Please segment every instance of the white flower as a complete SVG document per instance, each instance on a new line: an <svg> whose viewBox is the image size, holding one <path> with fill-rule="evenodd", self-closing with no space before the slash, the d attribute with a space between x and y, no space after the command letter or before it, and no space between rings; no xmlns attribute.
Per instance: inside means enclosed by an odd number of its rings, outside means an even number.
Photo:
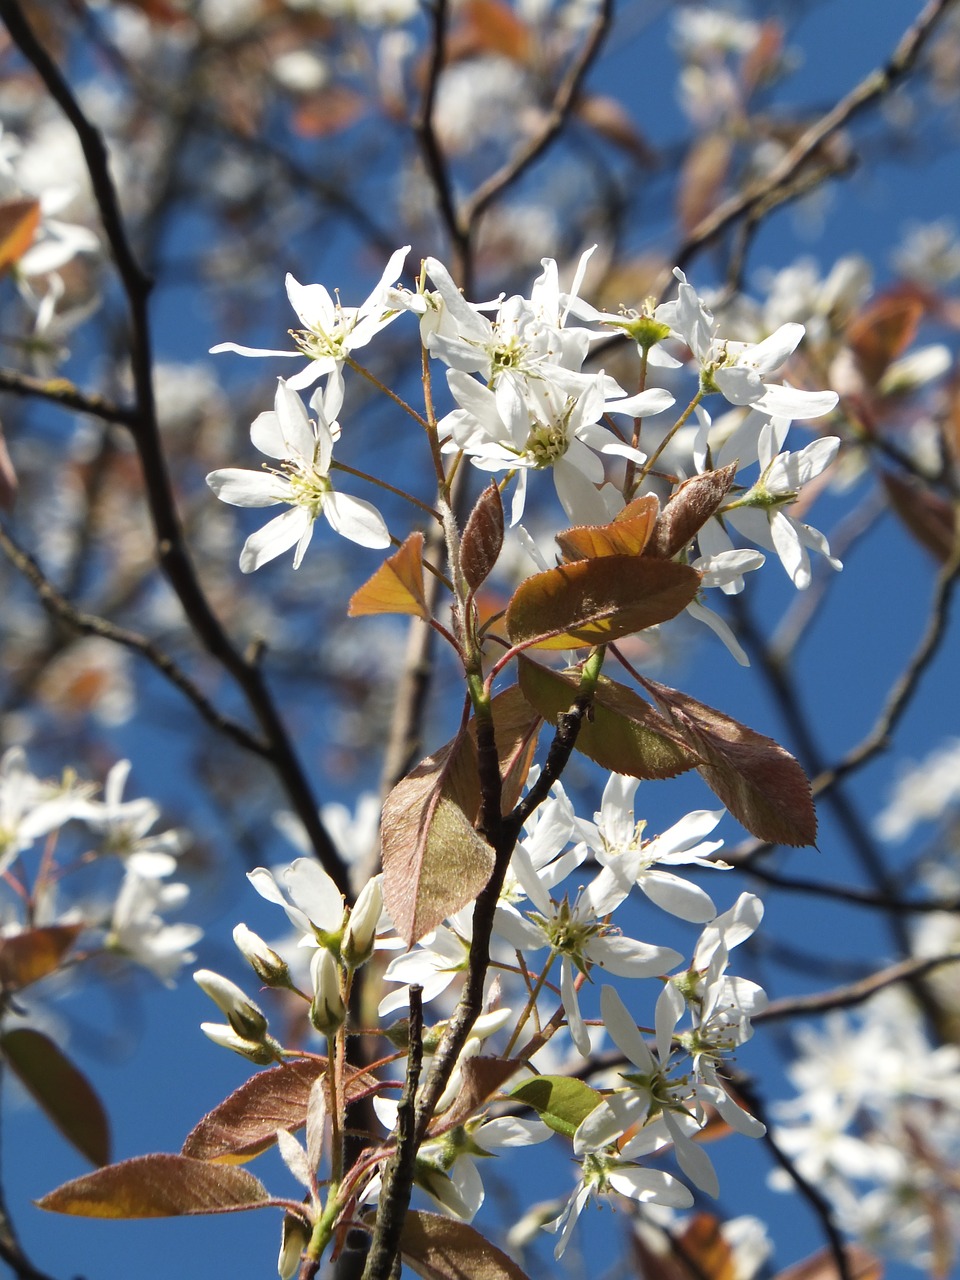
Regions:
<svg viewBox="0 0 960 1280"><path fill-rule="evenodd" d="M381 1000L378 1011L380 1017L409 1007L409 984L418 984L423 988L421 999L425 1005L446 990L457 975L466 970L469 959L469 938L461 937L459 932L442 925L419 941L415 949L393 959L384 973L384 980L405 984L400 988L390 993Z"/></svg>
<svg viewBox="0 0 960 1280"><path fill-rule="evenodd" d="M573 393L548 380L501 378L493 391L457 368L448 370L449 387L459 406L438 424L439 434L451 437L444 451L464 450L476 467L490 472L517 471L517 481L511 509L511 525L518 524L524 509L529 471L551 468L558 498L572 523L605 523L610 515L598 487L604 481L604 467L599 455L626 457L641 464L646 457L599 423L604 414L612 412L641 416L659 412L674 403L669 393L656 388L627 399L607 399L607 383L602 373L590 377Z"/></svg>
<svg viewBox="0 0 960 1280"><path fill-rule="evenodd" d="M842 569L841 561L831 556L828 541L822 533L789 515L785 509L796 501L804 485L824 471L836 457L841 441L836 437L820 437L797 452L776 452L786 426L786 419L774 419L761 429L758 448L761 475L749 491L726 505L720 513L724 525L728 524L753 541L777 553L785 570L798 589L805 589L812 582L808 548L820 552L834 570ZM702 553L709 556L732 549L732 543L719 520L712 520L698 532L698 542Z"/></svg>
<svg viewBox="0 0 960 1280"><path fill-rule="evenodd" d="M184 964L191 963L196 957L190 949L203 935L201 927L182 923L165 924L159 912L179 909L188 897L189 889L185 884L142 877L128 868L114 906L111 924L105 942L106 948L124 955L153 972L165 985L172 986L175 975Z"/></svg>
<svg viewBox="0 0 960 1280"><path fill-rule="evenodd" d="M264 868L256 868L246 876L254 888L263 898L283 908L288 918L301 935L300 946L322 946L327 937L338 935L344 923L344 899L332 879L313 858L298 858L277 875Z"/></svg>
<svg viewBox="0 0 960 1280"><path fill-rule="evenodd" d="M688 345L700 368L702 391L719 392L731 403L742 406L749 405L764 414L789 419L818 417L833 410L839 399L834 391L812 392L771 383L764 379L776 372L797 347L804 334L804 327L796 323L785 323L760 343L738 342L717 338L715 320L682 272L676 268L674 274L680 282L676 302L663 304L657 311L657 318L670 325Z"/></svg>
<svg viewBox="0 0 960 1280"><path fill-rule="evenodd" d="M50 832L75 816L82 816L83 802L70 788L60 790L34 776L27 768L26 756L20 747L11 747L0 759L0 872L6 869L20 852L30 847L37 838Z"/></svg>
<svg viewBox="0 0 960 1280"><path fill-rule="evenodd" d="M600 808L593 823L577 819L578 835L604 868L590 889L592 900L599 911L612 910L635 883L660 908L685 920L701 923L716 916L716 907L704 890L667 870L661 866L693 865L726 868L726 864L715 862L710 856L722 846L722 841L703 842L703 837L715 829L725 810L691 812L655 839L644 839L645 821L637 822L634 817L634 797L639 783L638 779L612 773L604 789Z"/></svg>
<svg viewBox="0 0 960 1280"><path fill-rule="evenodd" d="M160 815L159 807L147 797L124 801L121 796L132 765L129 760L121 760L111 768L105 781L103 801L89 801L81 816L90 828L101 837L101 853L120 857L128 867L144 878L168 876L176 867L176 856L182 852L186 844L186 833L177 829L148 834Z"/></svg>
<svg viewBox="0 0 960 1280"><path fill-rule="evenodd" d="M340 434L335 418L342 404L343 382L337 371L332 373L321 402L315 395L310 405L318 415L315 423L309 419L299 396L280 378L273 412L261 413L251 426L251 440L262 453L281 462L281 467L257 472L233 468L217 470L207 475L207 483L221 500L240 507L260 507L285 503L289 509L247 539L240 556L240 568L245 574L253 571L295 545L294 568L298 568L313 534L314 523L321 512L335 532L363 546L380 549L390 545L390 536L381 514L371 504L335 491L329 475L333 444Z"/></svg>
<svg viewBox="0 0 960 1280"><path fill-rule="evenodd" d="M338 295L335 300L322 284L302 285L290 274L285 278L288 297L304 328L292 334L298 346L297 351L254 349L232 343L224 343L211 348L211 354L226 351L252 357L273 356L301 358L305 355L311 360L307 367L287 382L291 390L300 391L325 374L336 372L351 353L369 343L373 337L400 313L388 305L389 290L399 277L410 245L394 252L375 288L359 307L342 307Z"/></svg>
<svg viewBox="0 0 960 1280"><path fill-rule="evenodd" d="M522 845L517 845L512 856L513 872L536 910L522 917L499 910L494 927L519 951L537 950L549 945L552 958L559 956L561 963L561 996L571 1037L580 1053L586 1057L590 1051L590 1039L580 1011L575 982L576 970L586 975L594 965L618 976L640 978L658 976L676 964L680 957L675 950L624 937L604 919L628 894L630 886L622 886L616 892L607 894L599 904L591 896L592 884L571 904L566 898L559 904L552 900Z"/></svg>

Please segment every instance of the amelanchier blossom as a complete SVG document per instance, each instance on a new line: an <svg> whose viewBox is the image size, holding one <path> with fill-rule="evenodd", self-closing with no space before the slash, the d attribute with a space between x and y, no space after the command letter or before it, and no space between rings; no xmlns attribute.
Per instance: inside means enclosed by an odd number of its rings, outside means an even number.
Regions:
<svg viewBox="0 0 960 1280"><path fill-rule="evenodd" d="M330 475L333 445L340 433L336 418L342 403L344 382L336 370L331 375L322 399L314 395L311 405L318 417L313 422L308 416L299 396L281 378L278 382L274 411L261 413L251 426L251 440L262 453L280 462L280 467L254 471L232 468L217 470L207 475L207 483L221 500L240 507L259 507L285 504L289 508L247 539L240 556L240 570L248 574L295 545L294 568L298 568L313 535L315 520L322 513L335 532L370 549L390 546L390 534L380 512L368 502L335 491Z"/></svg>
<svg viewBox="0 0 960 1280"><path fill-rule="evenodd" d="M123 792L131 767L130 760L121 760L112 767L105 780L103 801L89 800L81 816L93 832L100 836L100 852L120 857L138 875L149 878L168 876L176 867L176 857L185 849L186 837L183 831L175 829L149 834L160 815L160 808L147 797L123 801Z"/></svg>
<svg viewBox="0 0 960 1280"><path fill-rule="evenodd" d="M365 301L357 307L344 307L322 284L302 285L289 273L286 278L286 288L289 299L303 327L290 332L298 348L294 351L251 348L233 343L222 343L211 348L211 353L230 351L244 356L308 358L308 365L287 382L291 390L298 391L310 386L320 377L338 370L353 351L361 348L401 313L389 300L391 288L400 276L410 246L405 246L392 254L379 281Z"/></svg>

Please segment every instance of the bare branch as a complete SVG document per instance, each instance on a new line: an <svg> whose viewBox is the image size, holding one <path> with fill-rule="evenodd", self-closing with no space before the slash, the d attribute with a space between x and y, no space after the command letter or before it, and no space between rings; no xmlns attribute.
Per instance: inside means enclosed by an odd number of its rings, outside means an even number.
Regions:
<svg viewBox="0 0 960 1280"><path fill-rule="evenodd" d="M803 996L789 997L771 1002L763 1011L752 1016L751 1021L756 1024L801 1016L816 1016L836 1009L852 1007L865 1001L884 988L901 983L913 983L938 968L948 964L960 963L960 951L934 957L913 957L890 966L861 980L830 991Z"/></svg>

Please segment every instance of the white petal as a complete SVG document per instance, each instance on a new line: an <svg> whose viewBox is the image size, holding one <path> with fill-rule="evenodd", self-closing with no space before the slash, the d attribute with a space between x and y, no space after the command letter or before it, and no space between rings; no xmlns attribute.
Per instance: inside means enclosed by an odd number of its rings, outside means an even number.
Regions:
<svg viewBox="0 0 960 1280"><path fill-rule="evenodd" d="M585 949L588 959L616 976L641 978L659 976L674 967L682 958L679 952L667 947L661 947L624 937L609 936L594 938Z"/></svg>
<svg viewBox="0 0 960 1280"><path fill-rule="evenodd" d="M327 932L337 932L343 923L344 907L343 897L331 878L313 858L297 858L284 873L283 879L293 901L306 914L313 924Z"/></svg>
<svg viewBox="0 0 960 1280"><path fill-rule="evenodd" d="M338 534L358 544L369 548L378 549L389 547L391 543L389 531L381 514L372 504L360 499L335 491L328 494L323 504L323 513L331 526Z"/></svg>
<svg viewBox="0 0 960 1280"><path fill-rule="evenodd" d="M210 354L230 352L250 357L284 357L303 358L300 351L260 349L251 348L234 343L227 342L219 344L209 349Z"/></svg>
<svg viewBox="0 0 960 1280"><path fill-rule="evenodd" d="M619 995L613 987L605 985L601 992L601 1014L608 1033L624 1055L644 1073L651 1073L655 1066L652 1055L633 1019Z"/></svg>
<svg viewBox="0 0 960 1280"><path fill-rule="evenodd" d="M561 962L561 996L564 1009L566 1013L569 1032L576 1048L584 1057L588 1057L591 1051L590 1038L580 1012L576 990L574 984L574 967L568 956L563 956Z"/></svg>
<svg viewBox="0 0 960 1280"><path fill-rule="evenodd" d="M640 883L641 890L652 902L663 910L681 919L694 923L705 923L716 916L716 908L708 894L698 886L671 873L657 869L651 869L642 876Z"/></svg>
<svg viewBox="0 0 960 1280"><path fill-rule="evenodd" d="M307 329L328 333L336 322L337 314L334 302L326 288L321 284L301 285L291 274L287 274L285 281L287 295L302 324Z"/></svg>
<svg viewBox="0 0 960 1280"><path fill-rule="evenodd" d="M240 558L240 568L243 573L251 573L298 543L304 531L312 522L311 516L305 508L297 506L289 508L249 537L243 547Z"/></svg>
<svg viewBox="0 0 960 1280"><path fill-rule="evenodd" d="M261 472L235 468L227 468L211 472L206 478L206 482L219 499L227 503L241 507L263 507L289 500L291 487L284 479Z"/></svg>
<svg viewBox="0 0 960 1280"><path fill-rule="evenodd" d="M279 379L275 399L275 411L279 427L288 451L286 456L300 458L307 462L312 462L315 454L316 439L305 408L300 397L283 379Z"/></svg>
<svg viewBox="0 0 960 1280"><path fill-rule="evenodd" d="M658 1170L640 1167L634 1168L625 1167L608 1173L609 1183L620 1193L641 1202L651 1202L678 1208L690 1208L694 1202L693 1195L685 1185L670 1175Z"/></svg>

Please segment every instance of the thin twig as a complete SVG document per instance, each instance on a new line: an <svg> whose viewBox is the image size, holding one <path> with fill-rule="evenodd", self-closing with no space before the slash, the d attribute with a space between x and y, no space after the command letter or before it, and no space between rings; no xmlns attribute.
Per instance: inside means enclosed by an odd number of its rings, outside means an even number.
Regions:
<svg viewBox="0 0 960 1280"><path fill-rule="evenodd" d="M933 957L912 957L890 966L856 982L824 992L785 998L772 1002L762 1011L753 1015L751 1021L755 1024L803 1016L815 1016L838 1009L851 1007L864 1002L882 989L899 983L912 982L945 965L960 962L960 951Z"/></svg>
<svg viewBox="0 0 960 1280"><path fill-rule="evenodd" d="M205 720L213 727L231 738L241 746L263 758L270 758L269 747L240 724L221 714L178 664L152 641L139 633L113 623L102 617L79 610L51 583L33 557L18 545L6 529L0 523L0 548L14 566L33 586L40 601L52 617L78 633L102 637L142 655L191 701Z"/></svg>
<svg viewBox="0 0 960 1280"><path fill-rule="evenodd" d="M799 169L827 140L875 101L887 95L912 70L919 55L940 19L957 0L930 0L914 22L902 36L886 65L871 72L837 104L806 130L781 160L759 181L731 197L697 224L682 243L675 256L676 264L682 268L700 248L712 241L729 226L775 199L778 192L794 183Z"/></svg>
<svg viewBox="0 0 960 1280"><path fill-rule="evenodd" d="M0 390L19 396L49 401L69 410L88 414L107 421L130 427L135 417L135 410L117 405L95 393L83 392L67 379L62 377L42 378L7 369L0 369Z"/></svg>

